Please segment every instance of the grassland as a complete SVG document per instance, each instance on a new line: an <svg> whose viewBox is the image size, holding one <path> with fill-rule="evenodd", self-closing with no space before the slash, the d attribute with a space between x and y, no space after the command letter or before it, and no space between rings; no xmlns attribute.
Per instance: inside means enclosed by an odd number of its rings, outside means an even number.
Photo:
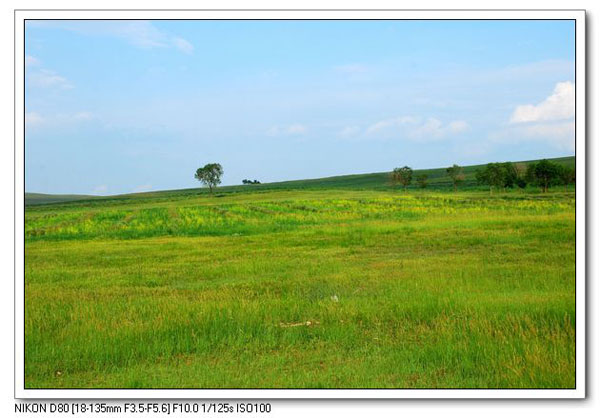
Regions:
<svg viewBox="0 0 600 418"><path fill-rule="evenodd" d="M491 194L481 191L398 191L318 187L287 190L248 188L243 192L210 195L180 192L27 207L25 227L25 379L27 388L353 388L572 388L575 383L575 200L573 191L541 194L533 190Z"/></svg>

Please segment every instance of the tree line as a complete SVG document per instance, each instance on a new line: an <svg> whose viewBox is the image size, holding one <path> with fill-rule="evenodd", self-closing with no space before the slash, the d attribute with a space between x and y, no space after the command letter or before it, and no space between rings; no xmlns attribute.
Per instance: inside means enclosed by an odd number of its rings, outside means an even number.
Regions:
<svg viewBox="0 0 600 418"><path fill-rule="evenodd" d="M475 171L475 179L479 185L488 185L491 193L495 190L503 190L516 187L523 189L529 184L537 186L545 193L553 185L563 185L567 191L568 185L575 184L575 169L544 159L530 164L508 162L502 163L488 163L484 168L480 168ZM210 192L221 183L221 178L224 172L222 166L217 163L210 163L196 170L194 177L205 185L209 187ZM405 191L411 185L413 178L413 169L408 166L393 169L391 176L393 185L402 185ZM455 164L445 170L450 179L455 192L465 180L462 166ZM416 178L418 186L423 189L428 186L428 177L427 173L421 173ZM241 181L245 185L260 184L259 180L251 180L245 179Z"/></svg>
<svg viewBox="0 0 600 418"><path fill-rule="evenodd" d="M413 170L410 166L405 166L400 168L395 168L392 172L391 176L393 184L401 184L405 190L411 184L413 175ZM452 166L447 168L446 172L451 179L455 191L458 187L465 179L463 172L463 168L455 164ZM428 175L424 173L417 176L416 180L420 188L426 188L428 184Z"/></svg>
<svg viewBox="0 0 600 418"><path fill-rule="evenodd" d="M489 186L491 194L494 190L503 190L516 187L523 189L529 184L539 187L542 192L547 192L550 186L563 185L567 189L568 185L575 183L575 169L544 159L530 164L508 162L502 163L490 163L474 172L477 184ZM413 169L408 166L393 169L391 176L393 185L400 185L406 190L413 180ZM449 177L455 192L466 179L461 166L455 164L445 170ZM428 174L422 173L417 176L416 180L419 187L425 189L428 185Z"/></svg>

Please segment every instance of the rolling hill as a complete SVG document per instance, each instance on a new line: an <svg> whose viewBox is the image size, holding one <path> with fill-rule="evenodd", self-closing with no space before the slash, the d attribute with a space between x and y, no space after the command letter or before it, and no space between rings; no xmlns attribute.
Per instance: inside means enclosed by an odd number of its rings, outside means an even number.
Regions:
<svg viewBox="0 0 600 418"><path fill-rule="evenodd" d="M338 188L359 190L366 189L378 190L390 188L389 172L362 174L344 175L321 178L276 182L253 185L239 185L218 187L217 194L245 192L251 190L256 191L279 190L314 189L323 189ZM108 196L74 195L58 195L35 193L25 193L25 206L77 201L105 200L112 199L124 200L143 198L164 198L182 197L188 195L196 195L200 193L208 193L208 189L202 188L185 189L149 192ZM446 167L439 168L414 170L414 178L421 174L428 174L428 188L451 188L451 181L446 172ZM465 181L462 187L476 187L475 174L476 170L486 165L472 165L463 167ZM575 156L555 158L549 160L571 167L575 167ZM538 160L516 162L527 164ZM412 187L417 187L414 181Z"/></svg>
<svg viewBox="0 0 600 418"><path fill-rule="evenodd" d="M25 192L25 205L27 206L32 205L54 203L74 201L98 198L98 196L89 195L67 194L51 194L35 193L31 193Z"/></svg>

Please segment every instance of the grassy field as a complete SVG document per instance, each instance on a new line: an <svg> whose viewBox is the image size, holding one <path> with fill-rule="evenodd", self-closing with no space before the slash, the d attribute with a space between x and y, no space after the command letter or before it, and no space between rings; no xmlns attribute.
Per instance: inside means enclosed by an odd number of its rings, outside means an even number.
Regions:
<svg viewBox="0 0 600 418"><path fill-rule="evenodd" d="M104 199L27 207L25 218L25 379L27 388L353 388L573 388L575 383L575 199L573 190L541 194L534 190L491 194L483 191L417 191L326 189L275 190L246 188L244 192L209 195L196 193L146 194L130 198Z"/></svg>

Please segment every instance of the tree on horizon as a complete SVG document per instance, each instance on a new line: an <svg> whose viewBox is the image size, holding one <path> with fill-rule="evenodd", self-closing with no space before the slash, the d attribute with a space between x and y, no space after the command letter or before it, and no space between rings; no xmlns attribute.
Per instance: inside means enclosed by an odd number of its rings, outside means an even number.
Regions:
<svg viewBox="0 0 600 418"><path fill-rule="evenodd" d="M209 188L210 193L212 194L213 190L217 185L221 183L221 178L224 172L222 166L217 163L209 163L203 167L196 170L194 177Z"/></svg>
<svg viewBox="0 0 600 418"><path fill-rule="evenodd" d="M560 175L563 168L561 165L554 162L544 159L528 165L527 176L529 180L538 185L543 193L547 193L550 186L560 181Z"/></svg>
<svg viewBox="0 0 600 418"><path fill-rule="evenodd" d="M463 173L463 169L460 165L455 164L451 167L449 167L445 170L452 180L454 191L457 191L458 184L462 183L465 179L465 177Z"/></svg>
<svg viewBox="0 0 600 418"><path fill-rule="evenodd" d="M405 191L406 191L407 186L411 184L413 172L412 168L408 167L409 166L405 166L401 168L395 168L392 173L391 177L394 184L402 184Z"/></svg>

